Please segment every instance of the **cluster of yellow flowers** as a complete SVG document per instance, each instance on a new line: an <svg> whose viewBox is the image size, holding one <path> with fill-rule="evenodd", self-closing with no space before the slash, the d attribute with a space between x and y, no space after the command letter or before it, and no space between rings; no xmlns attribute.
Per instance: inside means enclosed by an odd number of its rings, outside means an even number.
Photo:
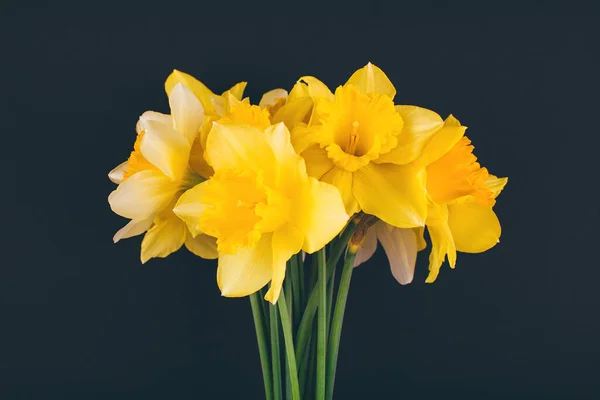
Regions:
<svg viewBox="0 0 600 400"><path fill-rule="evenodd" d="M224 296L237 297L252 294L271 282L265 298L274 304L278 299L290 257L301 251L313 253L332 241L357 212L375 216L379 221L370 229L356 257L356 266L372 256L379 240L388 256L393 275L402 285L412 281L417 252L425 248L424 231L426 226L432 244L427 282L434 282L447 255L451 267L455 267L457 251L475 253L486 251L498 242L501 230L492 206L508 180L492 175L476 161L470 140L464 135L467 128L451 115L444 120L435 112L418 106L394 105L395 88L382 70L370 63L353 74L348 81L333 92L323 83L311 75L300 78L289 92L280 88L265 93L257 106L244 97L245 81L218 95L190 75L174 70L165 83L171 115L148 111L140 117L133 151L127 160L108 174L118 186L108 198L112 211L131 220L114 236L114 241L145 233L141 248L142 263L153 257L165 257L184 245L193 253L208 260L218 258L217 282Z"/></svg>

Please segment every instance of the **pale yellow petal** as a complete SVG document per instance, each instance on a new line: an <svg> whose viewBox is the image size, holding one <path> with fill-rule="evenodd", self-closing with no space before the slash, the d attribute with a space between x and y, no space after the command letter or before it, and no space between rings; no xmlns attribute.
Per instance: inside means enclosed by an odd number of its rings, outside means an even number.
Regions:
<svg viewBox="0 0 600 400"><path fill-rule="evenodd" d="M286 269L286 263L292 256L300 251L303 241L303 234L299 229L289 224L287 224L280 229L274 232L272 238L273 264L273 269L271 283L270 287L265 296L265 299L274 305L277 301L280 294L283 281L285 277Z"/></svg>
<svg viewBox="0 0 600 400"><path fill-rule="evenodd" d="M204 112L209 115L216 115L214 104L214 101L221 96L215 94L202 83L190 75L177 70L174 70L172 74L167 79L165 83L165 90L169 96L175 86L180 83L191 90L201 103L204 109Z"/></svg>
<svg viewBox="0 0 600 400"><path fill-rule="evenodd" d="M141 220L146 219L162 210L168 205L179 188L173 181L158 171L146 170L136 173L124 181L109 195L108 200L113 211L117 214L130 219Z"/></svg>
<svg viewBox="0 0 600 400"><path fill-rule="evenodd" d="M200 202L203 190L206 183L200 183L182 194L173 209L174 213L185 222L193 237L195 237L203 233L200 227L200 218L206 208L206 206Z"/></svg>
<svg viewBox="0 0 600 400"><path fill-rule="evenodd" d="M301 155L304 159L306 163L306 167L308 175L316 178L320 180L322 176L333 168L333 163L327 155L327 151L319 146L317 145L313 145L305 150Z"/></svg>
<svg viewBox="0 0 600 400"><path fill-rule="evenodd" d="M396 93L394 86L386 75L381 69L369 62L366 66L358 70L351 76L347 82L347 84L352 84L359 90L364 93L377 93L386 95L393 99Z"/></svg>
<svg viewBox="0 0 600 400"><path fill-rule="evenodd" d="M456 248L451 231L448 225L448 206L431 204L428 211L427 223L427 227L432 244L432 248L429 259L429 274L426 280L427 284L435 281L439 273L440 268L447 255L451 268L455 268L456 258Z"/></svg>
<svg viewBox="0 0 600 400"><path fill-rule="evenodd" d="M347 223L349 216L346 212L340 193L336 187L327 183L318 181L314 178L309 178L306 188L300 191L300 197L298 203L294 206L296 218L292 223L304 233L304 243L302 249L308 253L312 253L322 248L336 236Z"/></svg>
<svg viewBox="0 0 600 400"><path fill-rule="evenodd" d="M298 124L302 122L306 122L313 106L313 100L309 97L301 97L296 99L288 101L288 103L279 108L272 117L270 121L274 124L281 122L284 122L290 131Z"/></svg>
<svg viewBox="0 0 600 400"><path fill-rule="evenodd" d="M205 152L205 157L208 162L215 170L224 169L244 170L268 172L275 163L273 151L264 137L264 133L253 127L247 125L229 124L223 124L215 123L211 131L208 136Z"/></svg>
<svg viewBox="0 0 600 400"><path fill-rule="evenodd" d="M243 98L243 94L247 85L247 82L239 82L229 89L228 92L232 95L238 100L240 100Z"/></svg>
<svg viewBox="0 0 600 400"><path fill-rule="evenodd" d="M250 248L245 247L239 248L237 252L233 254L220 254L219 257L217 273L217 282L223 296L228 297L241 297L249 295L259 290L263 287L271 280L273 272L272 234L266 234L261 237L254 247Z"/></svg>
<svg viewBox="0 0 600 400"><path fill-rule="evenodd" d="M505 178L498 178L497 176L490 174L486 180L485 182L485 186L493 193L493 197L496 198L501 192L504 188L508 181L508 178L504 177Z"/></svg>
<svg viewBox="0 0 600 400"><path fill-rule="evenodd" d="M197 136L204 118L204 110L202 105L198 99L193 94L189 89L179 82L172 90L169 96L169 101L173 122L173 126L175 130L186 138L191 145Z"/></svg>
<svg viewBox="0 0 600 400"><path fill-rule="evenodd" d="M422 171L416 169L410 165L401 166L393 164L375 164L371 163L353 173L352 191L361 209L366 213L371 214L396 227L407 228L424 225L427 209Z"/></svg>
<svg viewBox="0 0 600 400"><path fill-rule="evenodd" d="M263 108L267 106L272 106L282 99L287 99L288 93L285 89L277 88L279 89L274 89L268 92L264 93L259 103L259 107Z"/></svg>
<svg viewBox="0 0 600 400"><path fill-rule="evenodd" d="M207 259L217 259L218 255L217 251L216 238L203 234L193 237L188 230L185 241L185 245L188 250L194 254L202 258Z"/></svg>
<svg viewBox="0 0 600 400"><path fill-rule="evenodd" d="M416 165L420 167L429 165L447 153L463 137L467 127L465 126L461 126L459 121L451 115L444 121L443 127L437 131L425 145L421 155L415 162Z"/></svg>
<svg viewBox="0 0 600 400"><path fill-rule="evenodd" d="M335 166L322 176L320 180L324 182L329 183L336 187L339 191L343 200L347 214L352 215L360 210L359 204L354 194L353 183L353 173Z"/></svg>
<svg viewBox="0 0 600 400"><path fill-rule="evenodd" d="M165 175L174 180L182 178L187 168L190 150L191 146L187 139L174 130L172 126L152 119L145 119L143 115L140 119L145 133L142 138L140 148L143 156L151 163L163 172Z"/></svg>
<svg viewBox="0 0 600 400"><path fill-rule="evenodd" d="M425 241L424 234L425 227L417 227L412 229L414 230L417 240L417 251L421 251L425 249L427 246L427 242Z"/></svg>
<svg viewBox="0 0 600 400"><path fill-rule="evenodd" d="M154 258L158 257L163 258L178 250L183 244L185 240L187 230L184 222L179 219L172 213L168 213L166 217L157 217L154 221L154 225L146 234L142 242L141 251L141 259L142 263L147 262L150 258Z"/></svg>
<svg viewBox="0 0 600 400"><path fill-rule="evenodd" d="M295 152L290 140L290 135L288 130L282 122L276 125L273 125L266 129L263 135L265 139L271 148L276 160L277 165L274 169L276 181L276 185L281 188L284 192L291 195L298 190L298 185L307 180L307 173L304 159Z"/></svg>
<svg viewBox="0 0 600 400"><path fill-rule="evenodd" d="M301 123L291 130L291 140L295 150L298 154L302 154L305 150L314 145L319 145L320 141L322 137L320 130L320 126L313 126L309 127Z"/></svg>
<svg viewBox="0 0 600 400"><path fill-rule="evenodd" d="M493 247L499 242L499 238L501 234L501 227L498 219L491 207L485 206L473 201L459 204L448 205L449 214L448 223L458 251L469 253L478 253L483 252Z"/></svg>
<svg viewBox="0 0 600 400"><path fill-rule="evenodd" d="M110 180L114 183L119 184L122 182L124 173L127 169L129 164L127 160L119 165L109 172L108 176Z"/></svg>
<svg viewBox="0 0 600 400"><path fill-rule="evenodd" d="M389 261L391 271L393 276L400 284L405 285L413 281L416 260L417 250L417 239L413 229L409 228L398 228L388 225L379 220L374 226L379 241L383 247Z"/></svg>
<svg viewBox="0 0 600 400"><path fill-rule="evenodd" d="M122 239L133 237L141 234L147 231L153 224L154 216L150 216L150 217L144 220L132 220L122 228L116 232L113 238L113 242L116 243Z"/></svg>
<svg viewBox="0 0 600 400"><path fill-rule="evenodd" d="M440 116L433 111L424 108L413 106L402 105L394 107L401 117L404 123L401 133L397 136L398 142L397 146L389 152L381 155L375 162L380 163L393 163L402 165L413 161L421 155L424 147L434 134L442 128L444 122Z"/></svg>
<svg viewBox="0 0 600 400"><path fill-rule="evenodd" d="M354 263L354 268L369 260L374 254L376 250L377 246L377 238L376 229L373 227L371 227L366 234L363 242L357 252Z"/></svg>
<svg viewBox="0 0 600 400"><path fill-rule="evenodd" d="M316 78L311 76L305 76L299 79L307 83L308 91L309 95L313 100L320 99L325 99L330 101L334 101L334 95L331 91L323 82Z"/></svg>
<svg viewBox="0 0 600 400"><path fill-rule="evenodd" d="M306 97L310 97L308 86L307 84L299 81L298 80L291 90L288 97L288 103L293 101L299 98Z"/></svg>

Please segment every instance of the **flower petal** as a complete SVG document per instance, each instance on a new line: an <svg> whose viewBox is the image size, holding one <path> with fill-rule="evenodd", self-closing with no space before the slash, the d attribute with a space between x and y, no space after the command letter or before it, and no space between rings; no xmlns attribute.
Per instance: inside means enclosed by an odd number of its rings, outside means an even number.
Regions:
<svg viewBox="0 0 600 400"><path fill-rule="evenodd" d="M267 106L272 106L276 104L280 99L287 99L289 93L285 89L277 88L263 94L263 95L259 103L259 107L263 108Z"/></svg>
<svg viewBox="0 0 600 400"><path fill-rule="evenodd" d="M334 166L331 170L323 175L320 180L324 182L329 183L336 187L339 191L343 200L347 214L352 215L360 210L359 204L354 196L353 181L353 173Z"/></svg>
<svg viewBox="0 0 600 400"><path fill-rule="evenodd" d="M376 229L372 226L368 231L361 246L357 252L354 263L354 267L357 267L371 258L375 252L377 247L377 238Z"/></svg>
<svg viewBox="0 0 600 400"><path fill-rule="evenodd" d="M264 137L264 133L253 127L245 125L235 124L224 124L214 123L213 127L208 136L205 153L205 157L208 162L216 171L220 169L250 170L253 171L269 171L275 163L273 151Z"/></svg>
<svg viewBox="0 0 600 400"><path fill-rule="evenodd" d="M192 236L195 237L203 233L200 227L200 217L205 210L206 206L199 201L207 181L205 181L184 192L178 200L173 210L174 213L185 222Z"/></svg>
<svg viewBox="0 0 600 400"><path fill-rule="evenodd" d="M427 205L425 197L425 189L423 179L423 173L410 165L401 166L393 164L377 164L371 163L353 173L352 191L362 210L366 213L374 215L393 226L407 228L424 225L425 218L427 214Z"/></svg>
<svg viewBox="0 0 600 400"><path fill-rule="evenodd" d="M473 201L459 204L453 204L448 206L448 224L455 242L457 250L468 253L478 253L483 252L493 247L498 243L501 232L501 227L498 219L492 208L485 206Z"/></svg>
<svg viewBox="0 0 600 400"><path fill-rule="evenodd" d="M216 238L203 234L193 237L188 230L185 241L185 245L188 250L194 254L204 259L217 259L218 255L217 251Z"/></svg>
<svg viewBox="0 0 600 400"><path fill-rule="evenodd" d="M459 121L451 115L444 121L444 126L436 132L424 146L422 154L414 163L418 166L427 166L441 157L449 151L463 137L467 127L461 126Z"/></svg>
<svg viewBox="0 0 600 400"><path fill-rule="evenodd" d="M136 173L124 181L109 195L108 200L113 211L117 214L130 219L143 220L159 212L167 206L179 188L177 184L157 171L145 170Z"/></svg>
<svg viewBox="0 0 600 400"><path fill-rule="evenodd" d="M384 249L390 264L392 274L400 284L405 285L413 281L416 260L417 250L417 239L414 230L410 228L398 228L388 225L381 221L375 224L378 239Z"/></svg>
<svg viewBox="0 0 600 400"><path fill-rule="evenodd" d="M427 221L427 227L430 237L432 245L429 261L429 274L426 279L426 283L431 283L435 281L439 273L440 268L447 255L450 266L454 269L456 262L456 248L451 231L448 225L448 209L446 205L435 205L433 204L429 206Z"/></svg>
<svg viewBox="0 0 600 400"><path fill-rule="evenodd" d="M424 237L424 233L425 227L416 227L418 228L413 228L414 231L416 236L417 242L417 251L421 251L425 249L427 246L427 244Z"/></svg>
<svg viewBox="0 0 600 400"><path fill-rule="evenodd" d="M259 290L263 287L271 280L273 272L272 234L266 234L261 237L254 247L250 248L245 247L239 248L237 252L233 254L220 254L219 257L217 273L217 282L223 296L228 297L241 297L249 295Z"/></svg>
<svg viewBox="0 0 600 400"><path fill-rule="evenodd" d="M313 100L309 97L301 97L290 101L277 110L270 120L274 124L281 122L284 122L291 131L297 124L307 120L313 106Z"/></svg>
<svg viewBox="0 0 600 400"><path fill-rule="evenodd" d="M183 84L179 83L170 91L169 100L174 129L186 138L191 145L197 136L204 118L204 110L201 103L193 94L190 89L186 88Z"/></svg>
<svg viewBox="0 0 600 400"><path fill-rule="evenodd" d="M489 175L485 182L485 186L493 193L494 198L498 197L498 196L504 188L508 181L508 178L504 177L505 178L499 178L494 175L490 174Z"/></svg>
<svg viewBox="0 0 600 400"><path fill-rule="evenodd" d="M444 123L441 117L433 111L420 107L404 105L394 107L401 117L404 123L401 134L397 136L398 142L397 146L389 152L381 155L375 162L380 163L393 163L401 165L406 164L413 161L420 156L426 143L437 131L441 129Z"/></svg>
<svg viewBox="0 0 600 400"><path fill-rule="evenodd" d="M216 115L214 103L220 96L215 94L202 83L190 75L177 70L174 70L165 82L165 90L170 97L171 92L176 85L180 83L191 90L201 103L206 114L211 115Z"/></svg>
<svg viewBox="0 0 600 400"><path fill-rule="evenodd" d="M265 296L265 299L275 305L279 297L286 271L286 263L292 256L300 251L303 241L303 234L299 229L287 223L285 226L273 233L272 240L273 262L273 269L271 283L270 287Z"/></svg>
<svg viewBox="0 0 600 400"><path fill-rule="evenodd" d="M334 95L328 87L323 82L316 78L311 76L305 76L300 78L300 81L303 81L307 84L309 96L314 100L319 99L326 99L330 101L334 101Z"/></svg>
<svg viewBox="0 0 600 400"><path fill-rule="evenodd" d="M145 132L142 138L140 148L143 156L151 163L163 172L167 176L172 179L181 179L187 168L190 150L191 146L187 139L174 130L171 125L151 119L145 119L145 114L140 117L140 121Z"/></svg>
<svg viewBox="0 0 600 400"><path fill-rule="evenodd" d="M123 176L128 167L128 161L127 161L120 164L119 165L109 172L108 176L110 180L114 183L119 184L123 181Z"/></svg>
<svg viewBox="0 0 600 400"><path fill-rule="evenodd" d="M144 220L132 220L122 228L116 232L113 238L113 242L116 243L122 239L133 237L141 234L147 231L153 225L154 216L150 216L150 217Z"/></svg>
<svg viewBox="0 0 600 400"><path fill-rule="evenodd" d="M247 82L239 82L233 86L227 91L225 92L228 92L238 100L242 100L243 94L247 85ZM224 93L221 95L223 96L226 94Z"/></svg>
<svg viewBox="0 0 600 400"><path fill-rule="evenodd" d="M185 240L187 231L185 223L175 216L173 213L169 212L166 216L157 217L154 221L154 225L146 234L142 242L141 251L141 259L142 263L146 262L151 258L159 257L163 258L178 250L183 244Z"/></svg>
<svg viewBox="0 0 600 400"><path fill-rule="evenodd" d="M381 69L369 62L366 66L358 70L351 76L347 82L347 84L352 84L360 91L364 93L377 93L386 95L393 99L395 97L396 91L393 85L387 76Z"/></svg>
<svg viewBox="0 0 600 400"><path fill-rule="evenodd" d="M327 151L321 148L317 145L313 145L307 149L301 154L305 161L308 175L316 178L320 180L322 176L333 168L333 163L327 155Z"/></svg>
<svg viewBox="0 0 600 400"><path fill-rule="evenodd" d="M347 223L349 216L346 212L340 193L336 187L327 183L318 181L314 178L309 178L306 188L298 192L302 193L297 205L295 205L297 218L292 222L304 233L304 243L302 249L308 253L312 253L322 248L336 236Z"/></svg>

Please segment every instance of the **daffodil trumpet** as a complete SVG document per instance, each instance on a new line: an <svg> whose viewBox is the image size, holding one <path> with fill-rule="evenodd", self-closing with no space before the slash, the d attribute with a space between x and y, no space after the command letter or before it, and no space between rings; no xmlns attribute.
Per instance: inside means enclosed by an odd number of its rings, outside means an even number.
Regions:
<svg viewBox="0 0 600 400"><path fill-rule="evenodd" d="M172 254L183 246L202 259L216 259L216 283L223 297L249 297L252 311L267 400L332 399L344 315L354 269L371 258L380 243L387 256L392 276L403 286L413 281L418 253L427 248L426 236L430 240L428 284L439 278L445 260L454 269L459 252L480 253L498 244L501 230L494 206L508 179L494 176L478 162L470 139L465 135L466 129L452 114L444 120L436 112L413 105L395 104L396 88L382 70L370 62L333 90L312 75L301 76L288 90L280 88L267 91L256 105L244 96L245 82L240 82L218 95L191 75L175 70L163 84L169 101L170 114L148 111L139 116L130 156L109 173L110 180L118 185L107 198L112 210L129 221L114 235L114 242L143 234L140 257L142 263Z"/></svg>

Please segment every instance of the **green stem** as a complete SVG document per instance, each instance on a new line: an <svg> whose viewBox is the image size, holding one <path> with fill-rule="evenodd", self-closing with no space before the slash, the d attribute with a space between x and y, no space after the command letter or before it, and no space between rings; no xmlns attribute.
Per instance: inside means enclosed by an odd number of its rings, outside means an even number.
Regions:
<svg viewBox="0 0 600 400"><path fill-rule="evenodd" d="M293 341L292 324L287 308L285 295L282 291L278 300L278 304L281 320L283 331L284 341L287 363L288 376L290 384L291 399L295 400L300 400L300 393L296 361Z"/></svg>
<svg viewBox="0 0 600 400"><path fill-rule="evenodd" d="M270 325L271 345L272 367L273 389L273 400L282 400L282 389L281 374L280 355L279 332L279 321L276 306L272 305L269 305Z"/></svg>
<svg viewBox="0 0 600 400"><path fill-rule="evenodd" d="M333 297L335 280L336 270L336 265L334 264L332 268L331 277L328 281L327 290L327 331L329 335L331 316L333 305Z"/></svg>
<svg viewBox="0 0 600 400"><path fill-rule="evenodd" d="M292 314L292 296L293 290L292 285L292 281L289 274L284 281L284 287L281 293L280 298L286 293L288 298L291 300L286 304L288 316ZM286 400L292 400L291 386L289 366L286 363L285 370L285 394ZM291 261L287 261L287 271L291 271Z"/></svg>
<svg viewBox="0 0 600 400"><path fill-rule="evenodd" d="M250 299L257 339L259 351L264 384L265 390L266 400L273 400L272 389L272 384L269 357L269 351L267 343L267 337L265 321L264 321L260 303L262 300L259 292L250 295Z"/></svg>
<svg viewBox="0 0 600 400"><path fill-rule="evenodd" d="M291 312L292 328L294 333L300 320L302 300L301 297L302 290L299 273L299 264L298 262L299 254L297 254L292 256L289 263L290 267L290 274L292 290L292 297L290 300L294 306L289 308L294 310Z"/></svg>
<svg viewBox="0 0 600 400"><path fill-rule="evenodd" d="M327 357L327 399L333 399L333 393L339 348L342 327L345 309L355 260L357 247L349 246L342 272L333 317L331 324L331 329L329 339L329 345Z"/></svg>
<svg viewBox="0 0 600 400"><path fill-rule="evenodd" d="M298 329L296 344L296 356L300 359L306 350L309 336L312 329L312 324L319 302L319 295L318 288L315 284L307 301L307 304ZM358 226L355 218L346 228L334 244L327 263L327 269L328 279L333 275L333 266L337 264L346 247L346 246Z"/></svg>
<svg viewBox="0 0 600 400"><path fill-rule="evenodd" d="M326 388L326 370L327 340L327 282L326 259L325 249L320 249L317 255L318 259L318 285L319 301L317 327L317 361L316 384L316 400L324 400Z"/></svg>

